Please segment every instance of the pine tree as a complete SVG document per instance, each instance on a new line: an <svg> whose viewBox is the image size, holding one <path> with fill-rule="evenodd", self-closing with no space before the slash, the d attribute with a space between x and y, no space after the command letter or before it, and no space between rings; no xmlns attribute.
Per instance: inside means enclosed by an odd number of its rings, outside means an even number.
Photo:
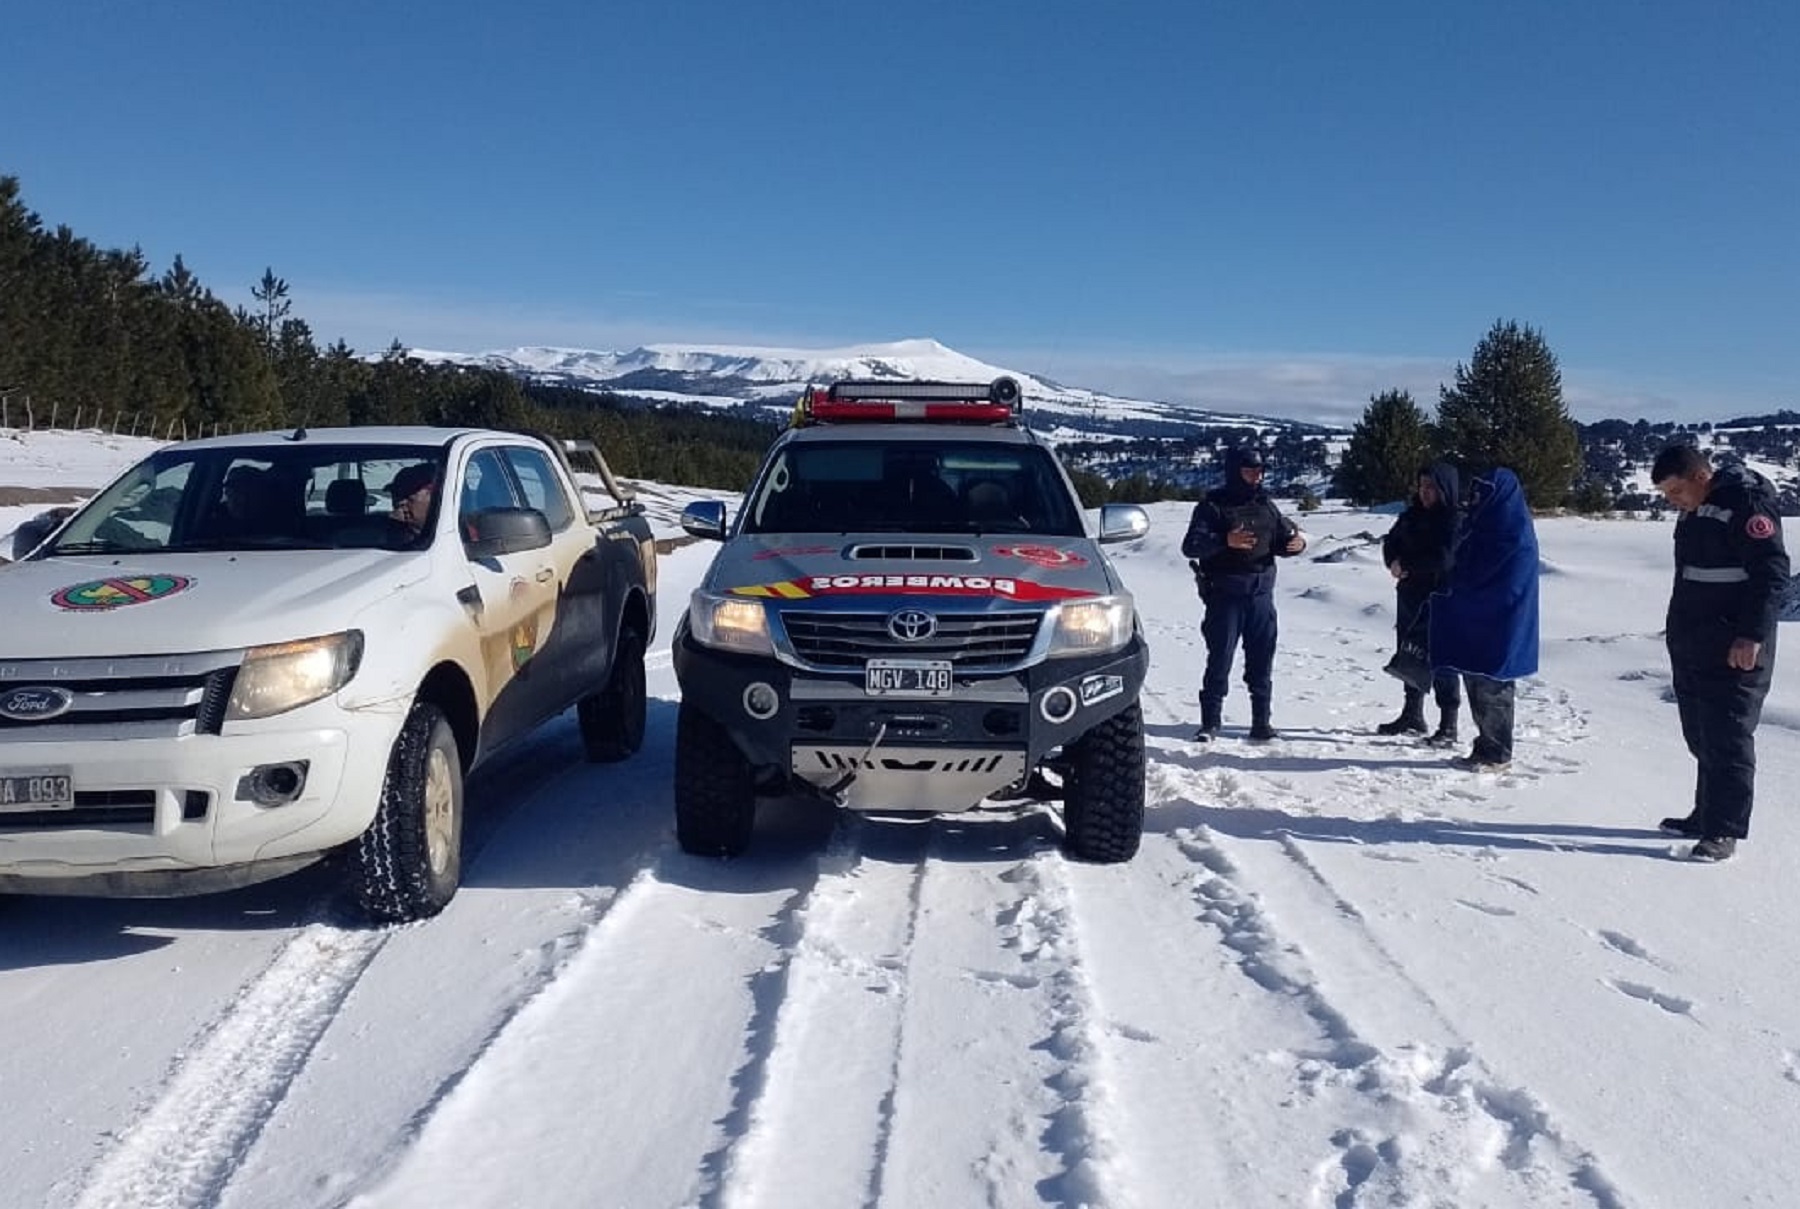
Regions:
<svg viewBox="0 0 1800 1209"><path fill-rule="evenodd" d="M1406 390L1390 390L1374 397L1353 430L1335 475L1336 492L1354 504L1377 504L1406 498L1413 491L1420 468L1430 460L1433 442L1428 418Z"/></svg>
<svg viewBox="0 0 1800 1209"><path fill-rule="evenodd" d="M1447 453L1475 472L1502 465L1516 472L1530 504L1538 509L1562 504L1582 465L1577 429L1564 404L1558 363L1539 331L1514 321L1497 322L1476 347L1468 366L1456 365L1456 388L1440 387L1438 429Z"/></svg>
<svg viewBox="0 0 1800 1209"><path fill-rule="evenodd" d="M285 280L274 275L272 267L268 267L258 285L252 288L252 296L262 307L252 318L253 326L260 336L265 349L272 354L276 351L283 321L290 313L292 304L288 297L289 287Z"/></svg>

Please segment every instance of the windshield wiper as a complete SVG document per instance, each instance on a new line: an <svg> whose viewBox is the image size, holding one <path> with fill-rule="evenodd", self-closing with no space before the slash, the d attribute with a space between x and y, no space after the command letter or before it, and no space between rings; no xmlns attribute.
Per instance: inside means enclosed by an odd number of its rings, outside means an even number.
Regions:
<svg viewBox="0 0 1800 1209"><path fill-rule="evenodd" d="M91 540L83 542L66 542L58 543L49 548L45 553L52 554L140 553L155 548L147 546L140 547L102 540Z"/></svg>

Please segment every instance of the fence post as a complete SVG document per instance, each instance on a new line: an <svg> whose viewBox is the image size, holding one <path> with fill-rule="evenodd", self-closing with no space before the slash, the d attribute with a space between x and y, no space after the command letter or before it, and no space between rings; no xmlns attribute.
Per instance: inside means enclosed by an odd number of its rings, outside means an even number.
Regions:
<svg viewBox="0 0 1800 1209"><path fill-rule="evenodd" d="M56 429L56 422L59 405L59 400L53 403L50 420L48 426L48 430L53 431Z"/></svg>
<svg viewBox="0 0 1800 1209"><path fill-rule="evenodd" d="M141 412L134 411L133 419L129 434L134 437L137 435L136 431Z"/></svg>

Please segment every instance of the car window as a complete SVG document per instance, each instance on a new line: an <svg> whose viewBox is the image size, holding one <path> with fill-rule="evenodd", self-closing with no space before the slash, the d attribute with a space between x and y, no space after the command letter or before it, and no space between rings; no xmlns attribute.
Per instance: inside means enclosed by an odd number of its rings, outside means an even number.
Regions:
<svg viewBox="0 0 1800 1209"><path fill-rule="evenodd" d="M1018 533L1051 536L1080 536L1082 521L1048 452L1037 446L966 442L891 442L856 441L791 444L778 452L759 481L745 515L746 533L850 532L973 533Z"/></svg>
<svg viewBox="0 0 1800 1209"><path fill-rule="evenodd" d="M267 446L170 447L140 462L83 509L40 552L45 556L126 551L244 550L274 548L400 547L410 540L386 522L388 488L401 467L441 463L441 452L432 447L293 444Z"/></svg>
<svg viewBox="0 0 1800 1209"><path fill-rule="evenodd" d="M464 470L459 497L459 515L465 516L491 508L518 506L505 465L497 449L482 449L472 455Z"/></svg>
<svg viewBox="0 0 1800 1209"><path fill-rule="evenodd" d="M548 454L538 449L522 446L507 446L502 452L512 468L528 505L544 513L553 532L559 532L567 528L574 520L574 512L561 478L557 473Z"/></svg>

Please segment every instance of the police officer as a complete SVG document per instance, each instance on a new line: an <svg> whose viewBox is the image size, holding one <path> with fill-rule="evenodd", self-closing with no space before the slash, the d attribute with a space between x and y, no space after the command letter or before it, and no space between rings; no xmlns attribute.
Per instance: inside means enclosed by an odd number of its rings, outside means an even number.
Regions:
<svg viewBox="0 0 1800 1209"><path fill-rule="evenodd" d="M1694 860L1714 862L1729 858L1749 831L1755 767L1754 733L1775 665L1778 601L1790 574L1774 487L1765 477L1738 464L1714 468L1705 453L1688 444L1664 447L1653 463L1651 480L1666 499L1681 512L1674 531L1675 575L1666 621L1666 639L1683 736L1698 765L1694 807L1688 816L1663 819L1663 831L1699 840L1690 853Z"/></svg>
<svg viewBox="0 0 1800 1209"><path fill-rule="evenodd" d="M1273 596L1275 557L1297 555L1307 546L1304 535L1277 507L1262 487L1264 465L1261 451L1250 448L1227 452L1223 484L1194 506L1181 553L1192 561L1204 606L1202 633L1208 651L1200 698L1202 719L1196 740L1209 743L1217 736L1236 650L1241 640L1245 657L1244 680L1251 699L1252 723L1248 738L1261 742L1277 737L1270 723L1273 660L1277 639L1277 618Z"/></svg>

